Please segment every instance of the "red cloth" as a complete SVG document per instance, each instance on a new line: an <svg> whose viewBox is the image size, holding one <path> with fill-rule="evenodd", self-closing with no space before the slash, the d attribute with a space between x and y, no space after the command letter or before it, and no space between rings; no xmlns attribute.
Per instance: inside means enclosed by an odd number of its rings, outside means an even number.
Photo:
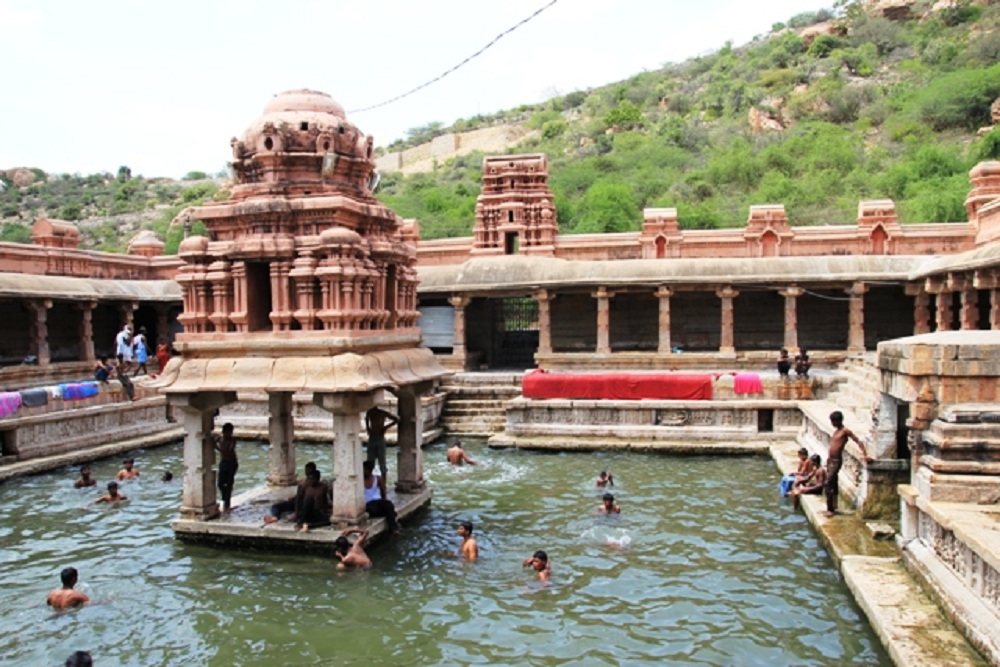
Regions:
<svg viewBox="0 0 1000 667"><path fill-rule="evenodd" d="M536 370L525 375L522 384L522 395L527 398L606 399L638 400L642 399L710 400L712 396L712 378L711 374L639 373L588 373L584 374L556 373Z"/></svg>
<svg viewBox="0 0 1000 667"><path fill-rule="evenodd" d="M758 373L736 373L734 379L734 394L756 394L763 393L763 387Z"/></svg>

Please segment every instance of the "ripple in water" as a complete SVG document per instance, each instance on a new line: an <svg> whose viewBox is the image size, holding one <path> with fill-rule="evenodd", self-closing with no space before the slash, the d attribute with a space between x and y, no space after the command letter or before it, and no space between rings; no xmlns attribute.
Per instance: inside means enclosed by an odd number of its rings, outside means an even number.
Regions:
<svg viewBox="0 0 1000 667"><path fill-rule="evenodd" d="M444 461L444 444L425 448L425 472L435 491L432 507L406 526L405 534L370 549L376 567L366 572L338 572L329 557L225 551L177 542L168 526L180 504L180 445L134 453L142 477L121 484L131 502L114 508L88 505L118 469L118 459L90 465L101 487L73 490L74 469L10 481L0 487L0 659L6 665L60 664L76 649L90 650L99 665L318 665L322 664L407 665L469 664L890 665L803 517L781 502L774 490L778 474L768 459L676 457L629 453L531 453L468 447L478 466L452 467ZM66 564L79 568L82 588L96 604L76 611L54 614L43 602ZM263 480L268 450L261 443L241 442L237 492ZM613 470L622 516L596 516L603 491L593 485L600 469ZM458 560L456 524L471 519L482 556L476 564ZM550 553L552 584L543 587L521 562L537 548ZM301 445L297 457L330 470L330 446ZM163 484L158 477L165 467L174 470L175 482Z"/></svg>

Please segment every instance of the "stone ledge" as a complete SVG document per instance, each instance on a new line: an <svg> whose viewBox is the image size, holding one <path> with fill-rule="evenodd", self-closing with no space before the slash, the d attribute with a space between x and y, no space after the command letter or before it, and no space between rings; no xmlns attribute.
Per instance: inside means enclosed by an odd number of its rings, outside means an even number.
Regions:
<svg viewBox="0 0 1000 667"><path fill-rule="evenodd" d="M982 659L944 615L941 610L920 588L906 570L898 558L875 558L859 556L845 556L841 564L841 571L849 588L896 665L901 666L927 667L965 665L986 665Z"/></svg>

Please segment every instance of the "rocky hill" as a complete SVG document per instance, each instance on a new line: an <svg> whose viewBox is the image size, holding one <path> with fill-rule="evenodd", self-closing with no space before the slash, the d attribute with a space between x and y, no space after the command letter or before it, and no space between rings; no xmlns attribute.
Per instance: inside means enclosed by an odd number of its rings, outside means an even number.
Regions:
<svg viewBox="0 0 1000 667"><path fill-rule="evenodd" d="M978 161L1000 157L1000 0L838 0L837 9L804 13L774 25L767 35L599 88L577 91L537 104L457 121L447 128L438 122L414 129L380 153L380 199L404 217L419 219L423 239L471 235L483 154L544 151L550 157L550 180L562 233L638 230L644 207L676 207L683 228L741 227L751 204L783 203L793 224L843 224L854 220L859 199L895 199L903 223L963 221L969 169ZM78 221L85 247L119 251L139 229L151 229L167 240L167 252L175 249L182 233L175 219L184 207L217 195L224 182L195 174L180 182L133 177L125 166L117 174L55 175L24 167L0 171L0 240L24 240L35 217L46 216Z"/></svg>

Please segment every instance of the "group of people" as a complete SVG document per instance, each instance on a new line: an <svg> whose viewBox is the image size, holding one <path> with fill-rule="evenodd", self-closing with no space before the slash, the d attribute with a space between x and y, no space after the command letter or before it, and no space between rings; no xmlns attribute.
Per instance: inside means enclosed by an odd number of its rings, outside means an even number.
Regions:
<svg viewBox="0 0 1000 667"><path fill-rule="evenodd" d="M790 371L794 368L798 380L808 379L808 373L811 367L811 361L809 357L808 352L805 348L800 349L799 353L792 359L789 355L787 348L781 348L777 362L777 369L781 378L785 380L790 380Z"/></svg>
<svg viewBox="0 0 1000 667"><path fill-rule="evenodd" d="M829 417L834 430L831 436L826 468L822 466L820 454L809 455L808 449L802 448L798 451L799 464L795 473L783 477L780 484L780 490L783 496L792 497L794 508L799 509L801 495L825 493L826 503L826 517L836 516L838 508L839 490L839 475L843 462L843 451L848 441L853 440L859 447L866 462L872 460L864 444L844 423L843 413L834 410Z"/></svg>

